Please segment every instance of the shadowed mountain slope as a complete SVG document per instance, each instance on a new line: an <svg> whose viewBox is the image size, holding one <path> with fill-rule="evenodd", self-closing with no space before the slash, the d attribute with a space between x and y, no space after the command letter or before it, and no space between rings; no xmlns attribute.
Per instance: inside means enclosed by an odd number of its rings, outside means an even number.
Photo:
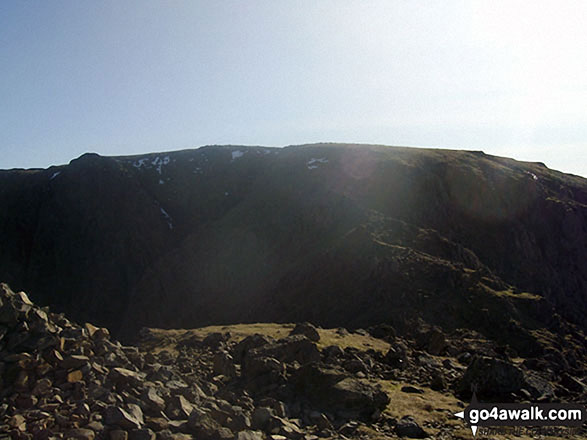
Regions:
<svg viewBox="0 0 587 440"><path fill-rule="evenodd" d="M407 332L421 320L447 328L470 327L499 338L514 334L524 347L531 349L535 331L546 326L557 332L569 332L569 324L584 328L587 306L587 180L553 171L538 163L525 163L475 152L359 145L319 144L278 149L228 146L129 157L103 157L88 153L66 165L45 170L9 170L0 172L0 238L0 279L78 320L90 320L109 327L120 335L130 335L142 326L193 327L217 323L308 320L328 326L366 326L386 321Z"/></svg>

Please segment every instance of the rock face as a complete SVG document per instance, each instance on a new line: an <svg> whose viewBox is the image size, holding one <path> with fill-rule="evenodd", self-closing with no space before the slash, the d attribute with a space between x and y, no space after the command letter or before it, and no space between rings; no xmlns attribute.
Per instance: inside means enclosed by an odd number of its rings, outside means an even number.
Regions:
<svg viewBox="0 0 587 440"><path fill-rule="evenodd" d="M381 323L391 324L401 333L416 317L448 331L460 326L518 341L524 336L508 325L513 318L523 330L536 321L565 333L566 320L585 327L587 281L587 184L585 179L552 171L540 164L524 163L474 152L413 149L370 146L320 144L286 148L207 147L196 150L128 157L103 157L88 153L67 165L44 170L0 171L0 277L17 289L25 289L37 303L49 305L82 322L91 321L110 328L116 336L132 336L141 326L190 328L215 323L306 320L325 326L366 327Z"/></svg>

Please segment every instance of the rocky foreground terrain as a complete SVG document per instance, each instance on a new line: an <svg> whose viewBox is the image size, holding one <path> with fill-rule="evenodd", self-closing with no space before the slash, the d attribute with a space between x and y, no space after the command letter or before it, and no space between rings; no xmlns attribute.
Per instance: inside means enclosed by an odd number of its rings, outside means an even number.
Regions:
<svg viewBox="0 0 587 440"><path fill-rule="evenodd" d="M0 285L0 439L155 440L219 439L252 440L309 439L472 438L467 425L452 415L467 405L472 384L476 384L479 397L487 401L586 402L585 347L580 345L552 346L538 357L519 357L508 347L497 345L472 330L459 330L447 335L437 328L424 326L412 337L399 337L391 326L381 325L364 330L322 329L309 324L253 324L185 330L142 329L139 346L124 346L112 339L108 330L88 324L78 325L63 316L35 306L24 292L14 292L5 284ZM568 437L585 439L587 431L584 427Z"/></svg>

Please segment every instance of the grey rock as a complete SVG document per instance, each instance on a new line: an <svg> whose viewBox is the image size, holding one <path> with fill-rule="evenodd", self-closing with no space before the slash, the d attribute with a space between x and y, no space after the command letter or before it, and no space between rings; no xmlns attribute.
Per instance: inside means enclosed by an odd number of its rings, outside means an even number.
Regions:
<svg viewBox="0 0 587 440"><path fill-rule="evenodd" d="M137 387L144 381L145 377L145 373L138 373L128 369L119 367L116 367L111 369L107 377L109 381L118 386L123 388L128 386L133 387Z"/></svg>
<svg viewBox="0 0 587 440"><path fill-rule="evenodd" d="M204 345L213 349L218 349L222 345L227 342L230 336L231 335L224 333L215 332L210 334L206 336L202 342Z"/></svg>
<svg viewBox="0 0 587 440"><path fill-rule="evenodd" d="M254 334L246 337L233 347L232 352L235 362L242 363L245 355L247 353L254 349L270 343L270 339L262 335L258 334Z"/></svg>
<svg viewBox="0 0 587 440"><path fill-rule="evenodd" d="M165 409L165 401L157 392L154 387L149 387L144 389L141 395L141 399L144 404L146 408L149 412L154 413L159 412Z"/></svg>
<svg viewBox="0 0 587 440"><path fill-rule="evenodd" d="M246 381L249 388L256 390L269 386L276 386L285 380L285 374L286 368L283 363L271 357L255 357L247 356L243 365L242 374Z"/></svg>
<svg viewBox="0 0 587 440"><path fill-rule="evenodd" d="M472 360L458 384L457 391L461 396L468 398L472 393L472 388L476 388L478 397L502 397L507 396L511 393L517 393L524 385L524 374L522 370L515 365L499 359L481 356L476 356Z"/></svg>
<svg viewBox="0 0 587 440"><path fill-rule="evenodd" d="M90 360L89 357L81 355L72 355L63 359L60 364L60 367L67 370L78 369L88 364Z"/></svg>
<svg viewBox="0 0 587 440"><path fill-rule="evenodd" d="M265 437L262 432L256 431L239 431L236 437L236 440L263 440L266 438Z"/></svg>
<svg viewBox="0 0 587 440"><path fill-rule="evenodd" d="M274 412L271 408L265 407L256 407L251 416L251 425L254 429L265 430L267 427L271 418L275 416Z"/></svg>
<svg viewBox="0 0 587 440"><path fill-rule="evenodd" d="M329 411L335 411L348 418L368 418L384 409L389 402L388 396L377 387L365 380L361 380L350 376L346 372L333 368L326 368L313 363L302 368L298 371L294 380L298 391L320 408Z"/></svg>
<svg viewBox="0 0 587 440"><path fill-rule="evenodd" d="M309 340L313 342L317 342L320 340L320 336L315 326L307 322L302 323L298 323L290 333L290 335L302 335L306 336Z"/></svg>
<svg viewBox="0 0 587 440"><path fill-rule="evenodd" d="M115 425L125 429L138 429L142 427L144 421L142 411L138 405L133 404L129 404L127 409L115 406L107 406L104 413L104 418L106 425Z"/></svg>
<svg viewBox="0 0 587 440"><path fill-rule="evenodd" d="M139 429L131 430L129 433L129 440L153 440L157 439L155 434L151 429L147 428L142 428L144 429Z"/></svg>
<svg viewBox="0 0 587 440"><path fill-rule="evenodd" d="M231 355L224 351L220 351L214 355L213 360L213 370L215 374L219 375L223 375L228 377L232 377L236 376L236 369L235 365L234 360Z"/></svg>
<svg viewBox="0 0 587 440"><path fill-rule="evenodd" d="M315 343L311 341L306 337L302 335L293 335L282 339L273 343L267 344L252 350L247 355L247 357L270 357L286 363L297 362L301 365L307 364L313 362L318 362L320 359L320 353Z"/></svg>
<svg viewBox="0 0 587 440"><path fill-rule="evenodd" d="M192 404L186 399L182 395L172 397L168 400L165 412L168 417L176 420L183 419L187 419L190 415L194 408Z"/></svg>
<svg viewBox="0 0 587 440"><path fill-rule="evenodd" d="M202 440L233 440L234 434L230 429L222 426L212 418L209 414L194 412L188 421L188 424L195 437Z"/></svg>
<svg viewBox="0 0 587 440"><path fill-rule="evenodd" d="M411 416L404 416L397 424L395 429L398 436L402 437L415 438L425 438L429 436L418 424Z"/></svg>

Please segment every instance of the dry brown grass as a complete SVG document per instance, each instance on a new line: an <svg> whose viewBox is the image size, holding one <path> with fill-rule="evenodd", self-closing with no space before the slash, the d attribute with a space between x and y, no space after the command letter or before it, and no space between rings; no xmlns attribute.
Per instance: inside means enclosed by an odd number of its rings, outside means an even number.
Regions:
<svg viewBox="0 0 587 440"><path fill-rule="evenodd" d="M287 337L296 324L253 323L255 324L239 324L220 326L211 326L189 330L179 329L168 330L162 329L150 329L152 336L158 341L168 341L164 349L173 350L173 340L176 343L184 339L196 337L203 340L208 335L215 332L226 333L230 333L230 340L234 342L238 342L248 336L255 334L259 334L277 339ZM320 339L317 345L320 350L331 345L336 345L342 348L352 347L364 351L371 349L382 352L389 350L389 344L379 339L355 333L350 333L343 335L338 334L336 329L323 329L319 328ZM161 347L157 347L159 352Z"/></svg>

